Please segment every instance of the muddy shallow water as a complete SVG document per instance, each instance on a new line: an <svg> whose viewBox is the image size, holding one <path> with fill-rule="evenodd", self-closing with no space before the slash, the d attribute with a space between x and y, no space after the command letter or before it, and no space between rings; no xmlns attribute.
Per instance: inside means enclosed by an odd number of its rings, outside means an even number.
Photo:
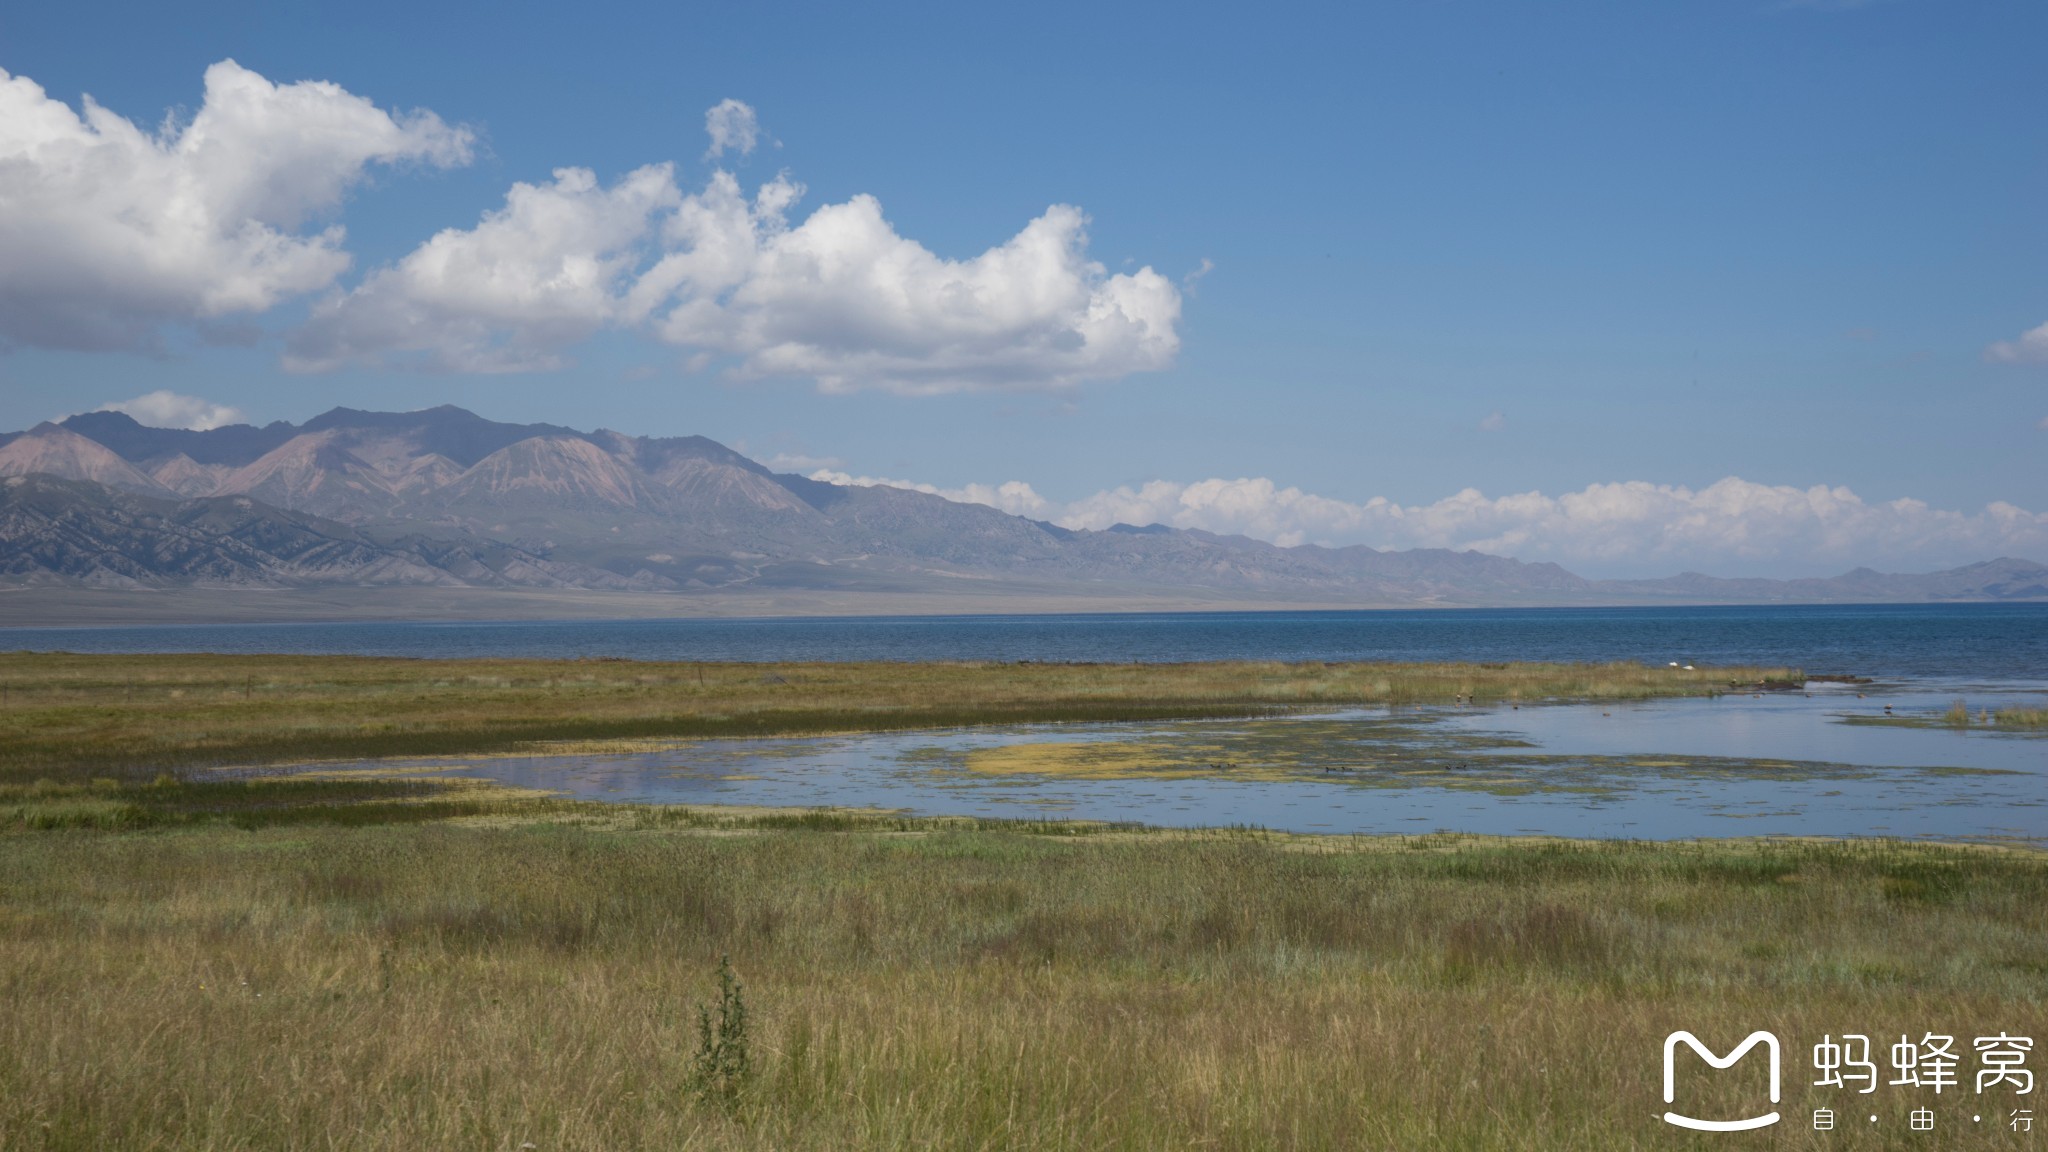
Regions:
<svg viewBox="0 0 2048 1152"><path fill-rule="evenodd" d="M896 809L907 813L1129 821L1168 826L1247 825L1303 832L1369 833L1430 831L1647 838L1770 835L1888 836L2048 842L2048 737L1974 724L1961 730L1933 723L1959 691L1950 683L1937 690L1816 687L1815 692L1621 704L1361 709L1255 720L1039 725L790 739L699 741L415 763L403 767L442 768L587 799L688 805L843 806ZM1960 687L1972 709L2043 705L2044 685L2009 683Z"/></svg>

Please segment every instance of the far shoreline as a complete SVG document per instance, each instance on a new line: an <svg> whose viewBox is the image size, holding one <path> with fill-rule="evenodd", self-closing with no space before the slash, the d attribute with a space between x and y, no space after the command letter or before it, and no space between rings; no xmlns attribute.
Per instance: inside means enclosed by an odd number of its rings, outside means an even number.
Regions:
<svg viewBox="0 0 2048 1152"><path fill-rule="evenodd" d="M1418 602L1353 602L1236 597L1203 589L1180 594L1123 592L1080 593L1006 587L949 593L786 590L742 590L696 593L652 593L401 587L99 589L0 585L0 635L11 630L157 628L260 625L453 624L624 623L638 621L764 621L1242 614L1673 610L1684 609L1996 607L2048 609L2048 599L1904 601L1888 600L1787 600L1595 599L1566 601Z"/></svg>

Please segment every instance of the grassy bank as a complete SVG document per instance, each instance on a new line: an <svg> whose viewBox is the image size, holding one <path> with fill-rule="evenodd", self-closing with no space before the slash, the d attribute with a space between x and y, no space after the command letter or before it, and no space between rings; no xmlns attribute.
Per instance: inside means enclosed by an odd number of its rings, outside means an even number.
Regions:
<svg viewBox="0 0 2048 1152"><path fill-rule="evenodd" d="M1806 1052L1824 1033L1956 1033L1969 1080L1969 1037L2001 1031L2047 1036L2048 860L2028 853L1886 844L1554 844L1429 837L1332 840L815 816L757 817L483 798L470 819L424 824L0 833L0 1148L209 1148L1108 1148L1339 1149L1871 1148L1904 1146L1907 1109L1936 1107L1941 1148L2015 1146L1968 1116L2026 1102L1882 1086L1874 1097L1812 1087ZM1682 1027L1721 1048L1758 1027L1786 1038L1785 1123L1756 1137L1687 1136L1658 1122L1661 1038ZM730 954L749 1013L748 1076L729 1098L687 1087L719 956ZM1701 1115L1744 1115L1762 1076L1693 1071L1687 1091ZM1858 1122L1816 1134L1807 1116L1829 1103Z"/></svg>
<svg viewBox="0 0 2048 1152"><path fill-rule="evenodd" d="M1159 665L908 664L668 664L613 661L429 661L334 657L111 656L0 653L0 784L83 779L148 780L189 766L403 755L424 756L487 752L543 741L765 735L1035 721L1093 721L1241 715L1301 706L1553 699L1629 699L1745 690L1753 684L1797 681L1798 672L1781 669L1655 669L1637 665L1214 663Z"/></svg>
<svg viewBox="0 0 2048 1152"><path fill-rule="evenodd" d="M1973 709L1965 699L1955 699L1941 714L1903 715L1886 714L1881 716L1857 715L1844 717L1845 722L1865 726L1930 729L1935 728L1963 729L1985 727L2023 732L2048 729L2048 709L2024 707L2002 707L1995 710L1981 706Z"/></svg>
<svg viewBox="0 0 2048 1152"><path fill-rule="evenodd" d="M1995 723L2003 727L2029 729L2039 729L2048 728L2048 708L2001 708L1995 714Z"/></svg>

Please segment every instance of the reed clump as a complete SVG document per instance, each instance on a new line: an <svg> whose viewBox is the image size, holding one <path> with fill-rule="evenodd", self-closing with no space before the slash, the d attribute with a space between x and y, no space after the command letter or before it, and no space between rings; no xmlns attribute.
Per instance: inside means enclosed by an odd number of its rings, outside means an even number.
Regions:
<svg viewBox="0 0 2048 1152"><path fill-rule="evenodd" d="M1982 709L1974 722L1979 724L2018 729L2048 728L2048 709L2040 708L2009 707L1999 709L1995 712L1988 708ZM1942 715L1941 722L1947 726L1960 728L1970 726L1973 722L1965 699L1956 698Z"/></svg>
<svg viewBox="0 0 2048 1152"><path fill-rule="evenodd" d="M1112 721L1257 715L1296 708L1353 705L1647 698L1781 687L1801 682L1795 670L1752 668L1680 670L1629 664L1347 664L1235 662L1172 664L842 663L726 664L511 660L437 661L315 656L117 656L0 653L0 784L109 778L138 782L199 767L312 760L469 754L514 749L540 742L759 736L1047 721Z"/></svg>
<svg viewBox="0 0 2048 1152"><path fill-rule="evenodd" d="M1886 1129L1809 1133L1809 1110L1863 1098L1809 1085L1799 1056L1826 1033L1899 1031L2042 1036L2048 1027L2048 859L2026 851L1888 843L1572 843L1458 837L1300 838L1243 830L1180 832L843 815L810 826L706 810L592 809L505 800L493 818L374 824L0 832L0 1146L8 1149L439 1147L590 1149L962 1148L1493 1149L1696 1147L1661 1124L1660 1043L1681 1026L1721 1049L1760 1027L1786 1042L1784 1148L1890 1148ZM2004 1147L1961 1115L1982 1104L1895 1091L1875 1102L1901 1131L1906 1107L1943 1108L1946 1147ZM1699 1115L1743 1115L1756 1081L1703 1075L1687 1084ZM706 977L729 955L731 967L708 1005Z"/></svg>

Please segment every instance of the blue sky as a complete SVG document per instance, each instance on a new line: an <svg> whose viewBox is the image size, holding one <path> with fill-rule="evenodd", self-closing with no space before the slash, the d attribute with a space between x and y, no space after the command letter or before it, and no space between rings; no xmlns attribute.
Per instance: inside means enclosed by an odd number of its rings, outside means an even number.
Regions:
<svg viewBox="0 0 2048 1152"><path fill-rule="evenodd" d="M204 115L208 68L229 59L263 82L327 81L410 136L297 160L234 201L291 239L345 228L307 268L238 303L206 288L233 270L211 262L149 294L86 276L56 315L42 286L100 259L89 221L35 229L18 202L0 268L0 426L13 427L166 389L266 422L346 406L402 409L452 401L496 418L712 436L788 468L918 484L1075 524L1144 517L1279 540L1478 546L1594 572L1823 573L1862 563L1913 570L2010 553L2048 561L2048 330L2048 228L2048 7L2026 0L1510 4L1439 1L1374 5L684 6L211 4L114 12L20 4L0 13L0 68L77 112L85 95L164 142ZM878 261L927 249L933 309L870 325L766 264L638 312L622 303L662 257L697 250L664 232L675 204L701 208L720 168L748 199L782 175L803 195L748 235L763 251L863 194L879 206ZM474 229L521 182L630 223L596 297L485 306L404 266L436 232ZM1018 236L1056 204L1086 213L1049 241L1065 255L1022 268L964 264ZM707 154L706 110L741 100L756 119L755 147ZM927 339L956 271L993 303ZM278 189L332 155L339 174L280 210ZM1100 329L1040 299L1054 289L1123 318ZM608 197L649 164L674 165L646 185L646 211ZM593 188L556 186L560 168L589 169Z"/></svg>

